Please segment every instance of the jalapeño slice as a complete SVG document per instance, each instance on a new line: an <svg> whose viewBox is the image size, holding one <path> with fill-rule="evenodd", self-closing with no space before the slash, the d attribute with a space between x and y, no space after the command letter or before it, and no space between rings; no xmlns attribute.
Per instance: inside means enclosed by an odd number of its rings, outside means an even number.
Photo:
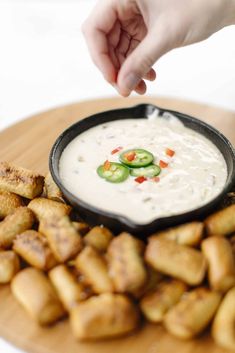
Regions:
<svg viewBox="0 0 235 353"><path fill-rule="evenodd" d="M97 168L97 172L100 177L105 179L106 181L114 183L119 183L125 181L128 177L129 176L129 172L128 168L121 164L120 163L110 162L110 165L108 169L103 166L105 165L101 165Z"/></svg>
<svg viewBox="0 0 235 353"><path fill-rule="evenodd" d="M142 176L144 177L151 178L159 175L161 171L161 168L157 165L153 165L154 164L150 165L146 166L148 167L134 168L130 170L130 175L136 177Z"/></svg>
<svg viewBox="0 0 235 353"><path fill-rule="evenodd" d="M127 150L121 153L120 157L119 158L122 163L130 167L135 168L139 167L143 167L147 166L153 162L154 156L149 152L143 149L133 149L131 150Z"/></svg>

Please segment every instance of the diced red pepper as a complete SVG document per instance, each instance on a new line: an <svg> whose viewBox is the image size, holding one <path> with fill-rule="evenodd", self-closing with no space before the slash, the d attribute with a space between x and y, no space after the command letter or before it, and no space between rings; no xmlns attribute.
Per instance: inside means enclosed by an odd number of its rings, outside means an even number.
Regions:
<svg viewBox="0 0 235 353"><path fill-rule="evenodd" d="M105 161L103 167L104 165L104 170L106 170L106 171L110 169L111 165L111 163L107 160Z"/></svg>
<svg viewBox="0 0 235 353"><path fill-rule="evenodd" d="M147 178L143 176L140 176L134 179L134 180L140 184L147 180Z"/></svg>
<svg viewBox="0 0 235 353"><path fill-rule="evenodd" d="M171 148L166 148L166 152L165 150L166 155L171 156L169 157L173 157L175 153L175 151L170 149Z"/></svg>
<svg viewBox="0 0 235 353"><path fill-rule="evenodd" d="M127 153L125 156L126 159L131 162L132 161L135 159L136 155L137 154L133 151L134 152Z"/></svg>
<svg viewBox="0 0 235 353"><path fill-rule="evenodd" d="M156 176L150 179L155 182L159 182L160 181L160 177Z"/></svg>
<svg viewBox="0 0 235 353"><path fill-rule="evenodd" d="M168 163L167 163L162 160L160 160L159 165L161 168L167 168L168 167Z"/></svg>
<svg viewBox="0 0 235 353"><path fill-rule="evenodd" d="M118 152L124 148L120 146L111 151L111 153L112 155L117 153Z"/></svg>

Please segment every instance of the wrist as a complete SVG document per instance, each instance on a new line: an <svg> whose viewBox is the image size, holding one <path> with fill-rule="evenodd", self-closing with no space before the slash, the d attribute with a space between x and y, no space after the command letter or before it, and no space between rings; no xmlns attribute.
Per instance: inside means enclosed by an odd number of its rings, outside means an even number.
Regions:
<svg viewBox="0 0 235 353"><path fill-rule="evenodd" d="M225 1L226 3L226 7L225 22L225 26L234 25L235 23L235 0L222 0L223 2Z"/></svg>

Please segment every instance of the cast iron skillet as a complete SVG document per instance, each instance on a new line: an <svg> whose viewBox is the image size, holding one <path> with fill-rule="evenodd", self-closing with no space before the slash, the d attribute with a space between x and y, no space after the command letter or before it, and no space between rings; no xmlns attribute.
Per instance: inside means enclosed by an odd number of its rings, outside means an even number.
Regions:
<svg viewBox="0 0 235 353"><path fill-rule="evenodd" d="M62 191L65 197L77 210L82 219L91 225L103 224L111 229L116 233L124 230L141 237L145 237L159 229L175 225L203 217L216 208L226 193L231 189L235 182L235 150L229 141L218 131L209 125L193 117L177 112L160 108L150 104L142 104L129 108L107 111L90 116L74 124L64 131L57 139L53 146L50 154L49 163L50 171L55 182ZM147 118L149 114L153 113L157 109L159 112L159 119L165 118L165 113L172 113L182 121L184 125L204 135L216 145L222 153L226 161L228 172L227 180L223 190L217 197L203 206L188 212L182 214L166 217L158 218L150 223L142 225L137 224L126 217L101 210L81 200L66 189L61 181L59 173L59 165L60 157L65 147L77 136L83 132L94 126L119 119L142 118ZM89 187L89 185L84 185L84 187Z"/></svg>

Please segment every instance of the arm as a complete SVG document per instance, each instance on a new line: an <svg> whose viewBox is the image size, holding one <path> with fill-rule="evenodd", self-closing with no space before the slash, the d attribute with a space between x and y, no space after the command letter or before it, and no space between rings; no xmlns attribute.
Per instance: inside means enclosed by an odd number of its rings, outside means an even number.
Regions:
<svg viewBox="0 0 235 353"><path fill-rule="evenodd" d="M157 60L170 50L204 40L217 31L228 25L235 24L235 0L177 0L100 0L84 24L83 30L92 59L107 81L116 87L121 95L128 96L134 89L137 93L144 94L146 90L144 79L152 81L156 78L156 74L152 67Z"/></svg>

